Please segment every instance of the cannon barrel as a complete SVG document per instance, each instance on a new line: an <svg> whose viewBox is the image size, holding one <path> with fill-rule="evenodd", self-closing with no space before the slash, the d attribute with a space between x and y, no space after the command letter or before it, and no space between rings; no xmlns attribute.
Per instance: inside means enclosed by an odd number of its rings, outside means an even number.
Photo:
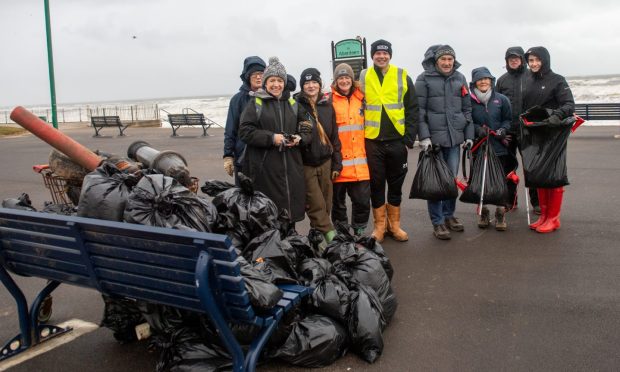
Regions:
<svg viewBox="0 0 620 372"><path fill-rule="evenodd" d="M80 165L90 171L95 169L99 166L103 159L87 148L71 138L62 133L58 130L49 125L21 106L17 106L11 113L10 118L42 140L61 152Z"/></svg>
<svg viewBox="0 0 620 372"><path fill-rule="evenodd" d="M127 156L131 159L141 163L148 168L156 170L165 175L173 178L185 186L189 187L192 183L189 170L187 167L187 163L183 156L173 151L160 151L153 148L146 141L136 141L130 145L127 152Z"/></svg>

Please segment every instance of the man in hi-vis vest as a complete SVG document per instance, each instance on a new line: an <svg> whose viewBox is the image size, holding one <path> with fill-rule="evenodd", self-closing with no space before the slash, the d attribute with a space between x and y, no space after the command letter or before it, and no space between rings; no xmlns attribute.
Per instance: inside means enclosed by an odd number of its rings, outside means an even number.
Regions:
<svg viewBox="0 0 620 372"><path fill-rule="evenodd" d="M391 43L381 39L371 44L371 57L373 61L373 67L362 71L360 75L360 82L366 103L364 117L365 145L370 175L371 201L373 209L374 227L372 236L381 243L386 232L398 241L408 241L408 234L400 228L400 206L402 198L402 187L408 168L408 148L412 148L416 137L419 117L418 103L413 82L405 70L390 64L392 53ZM386 201L386 182L387 184L387 204Z"/></svg>

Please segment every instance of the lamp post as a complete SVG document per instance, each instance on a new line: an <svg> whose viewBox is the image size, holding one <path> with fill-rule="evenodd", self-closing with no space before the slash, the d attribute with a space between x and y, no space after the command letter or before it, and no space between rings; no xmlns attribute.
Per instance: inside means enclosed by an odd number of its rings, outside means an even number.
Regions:
<svg viewBox="0 0 620 372"><path fill-rule="evenodd" d="M51 26L49 8L49 0L44 0L46 27L47 43L48 61L49 75L50 85L51 101L52 119L53 127L58 129L57 112L56 102L55 83L53 61L52 43L51 30Z"/></svg>

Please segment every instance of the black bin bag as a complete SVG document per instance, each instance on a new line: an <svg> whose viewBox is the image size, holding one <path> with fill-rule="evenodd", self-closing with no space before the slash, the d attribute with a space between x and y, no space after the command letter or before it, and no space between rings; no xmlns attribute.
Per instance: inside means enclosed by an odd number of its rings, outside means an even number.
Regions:
<svg viewBox="0 0 620 372"><path fill-rule="evenodd" d="M429 150L420 152L416 173L413 180L409 196L410 199L421 199L435 201L453 199L458 196L458 191L455 181L455 177L450 170L439 152L431 149L427 149Z"/></svg>
<svg viewBox="0 0 620 372"><path fill-rule="evenodd" d="M293 328L284 344L275 352L274 357L277 357L294 365L310 368L324 367L332 363L346 353L348 344L348 336L345 328L337 322L325 316L313 314L294 324Z"/></svg>
<svg viewBox="0 0 620 372"><path fill-rule="evenodd" d="M239 175L241 187L229 187L225 184L210 182L201 188L203 192L208 192L214 197L212 201L220 215L218 230L228 235L236 246L242 247L248 244L251 240L269 230L278 229L280 225L278 208L271 199L261 192L253 190L252 180L240 173Z"/></svg>
<svg viewBox="0 0 620 372"><path fill-rule="evenodd" d="M470 171L470 177L466 188L460 197L460 201L467 203L479 204L482 196L484 204L491 204L501 206L505 205L508 199L508 189L506 183L506 179L502 165L491 144L486 140L482 145L477 153ZM482 194L482 189L483 173L484 175L484 194ZM486 172L484 172L485 162L485 153L487 157L486 168Z"/></svg>
<svg viewBox="0 0 620 372"><path fill-rule="evenodd" d="M137 175L124 173L113 164L108 162L103 162L102 165L84 177L78 204L77 216L116 221L123 221L123 216L127 201L132 188L138 183L141 176Z"/></svg>
<svg viewBox="0 0 620 372"><path fill-rule="evenodd" d="M133 189L127 199L124 215L125 222L142 224L143 225L165 227L206 232L212 232L218 216L216 209L211 202L195 194L174 179L160 174L145 175Z"/></svg>
<svg viewBox="0 0 620 372"><path fill-rule="evenodd" d="M549 113L545 109L535 106L520 116L521 124L519 134L525 182L525 187L542 188L554 188L569 185L566 162L568 138L576 119L572 116L563 120L558 124L552 124L548 122Z"/></svg>

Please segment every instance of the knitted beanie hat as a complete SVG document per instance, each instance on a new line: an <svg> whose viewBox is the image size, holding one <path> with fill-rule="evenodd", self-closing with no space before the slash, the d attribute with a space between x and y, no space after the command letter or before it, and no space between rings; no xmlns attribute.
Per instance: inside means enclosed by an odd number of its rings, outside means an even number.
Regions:
<svg viewBox="0 0 620 372"><path fill-rule="evenodd" d="M391 59L392 55L392 47L391 43L385 40L381 39L379 39L371 44L371 58L374 56L375 52L379 51L383 51L387 52L390 56Z"/></svg>
<svg viewBox="0 0 620 372"><path fill-rule="evenodd" d="M342 63L338 65L337 65L334 71L334 80L336 80L340 77L345 76L349 76L353 81L354 79L354 73L351 67L351 66L346 63Z"/></svg>
<svg viewBox="0 0 620 372"><path fill-rule="evenodd" d="M436 50L435 55L435 61L437 61L441 57L445 55L449 55L456 59L454 50L451 46L447 45L442 45Z"/></svg>
<svg viewBox="0 0 620 372"><path fill-rule="evenodd" d="M275 76L282 78L286 85L287 79L287 73L284 67L280 62L278 58L274 56L269 58L269 62L267 66L264 71L262 80L263 88L270 77Z"/></svg>
<svg viewBox="0 0 620 372"><path fill-rule="evenodd" d="M315 68L307 68L301 73L300 82L299 80L300 86L300 87L303 91L303 87L306 82L310 81L314 81L317 82L322 88L322 80L320 76L320 72Z"/></svg>

